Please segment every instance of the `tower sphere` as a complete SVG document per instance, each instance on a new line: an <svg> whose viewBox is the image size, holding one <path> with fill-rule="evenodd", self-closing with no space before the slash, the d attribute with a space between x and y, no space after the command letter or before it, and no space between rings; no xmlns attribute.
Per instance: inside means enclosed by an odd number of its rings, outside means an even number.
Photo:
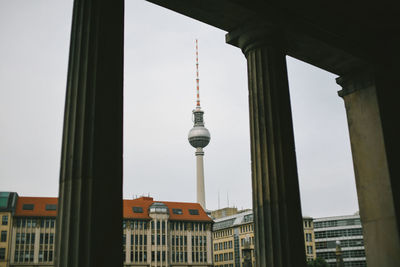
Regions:
<svg viewBox="0 0 400 267"><path fill-rule="evenodd" d="M189 132L188 137L189 143L195 148L202 148L206 147L209 143L211 138L208 129L203 126L194 126Z"/></svg>

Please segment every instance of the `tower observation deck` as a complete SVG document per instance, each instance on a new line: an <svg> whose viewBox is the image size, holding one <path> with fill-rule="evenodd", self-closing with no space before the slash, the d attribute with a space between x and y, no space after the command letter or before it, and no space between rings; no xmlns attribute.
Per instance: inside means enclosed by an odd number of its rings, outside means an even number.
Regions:
<svg viewBox="0 0 400 267"><path fill-rule="evenodd" d="M196 150L195 154L196 156L196 165L197 187L197 202L206 210L205 197L204 174L204 168L203 159L204 153L203 148L209 144L211 137L209 132L207 128L205 128L203 116L204 112L201 108L200 104L199 89L199 80L198 47L198 42L196 38L196 92L197 90L196 106L194 110L192 111L194 124L193 128L189 131L188 138L189 142Z"/></svg>

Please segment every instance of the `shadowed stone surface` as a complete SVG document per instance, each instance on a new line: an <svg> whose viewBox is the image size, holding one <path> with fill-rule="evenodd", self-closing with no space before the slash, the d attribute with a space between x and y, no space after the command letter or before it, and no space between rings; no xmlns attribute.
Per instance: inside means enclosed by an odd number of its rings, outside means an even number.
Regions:
<svg viewBox="0 0 400 267"><path fill-rule="evenodd" d="M122 147L123 91L123 39L124 1L98 0L75 0L74 4L72 26L63 134L57 227L55 250L55 267L99 267L122 266Z"/></svg>

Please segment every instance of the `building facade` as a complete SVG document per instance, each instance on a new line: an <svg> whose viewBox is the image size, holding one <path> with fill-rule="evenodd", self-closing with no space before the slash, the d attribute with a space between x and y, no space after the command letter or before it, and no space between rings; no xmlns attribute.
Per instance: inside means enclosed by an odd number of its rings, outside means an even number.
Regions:
<svg viewBox="0 0 400 267"><path fill-rule="evenodd" d="M149 197L143 197L136 199L123 201L123 242L124 266L162 267L177 266L194 266L203 267L212 266L212 222L199 203L167 202L158 202ZM15 213L4 215L3 211L1 217L8 225L1 225L1 229L8 227L6 241L0 243L0 248L4 248L4 260L0 261L0 267L34 266L40 267L53 266L54 260L57 207L58 198L34 197L18 197L15 207ZM103 241L99 238L99 242Z"/></svg>
<svg viewBox="0 0 400 267"><path fill-rule="evenodd" d="M336 251L337 241L340 241L343 263L344 267L362 267L366 266L365 248L364 247L363 232L359 214L354 214L356 215L328 217L314 219L315 242L316 252L316 256L325 259L330 266L336 266Z"/></svg>
<svg viewBox="0 0 400 267"><path fill-rule="evenodd" d="M303 222L304 236L305 246L306 260L309 261L315 260L316 258L315 242L314 227L313 218L311 217L303 217Z"/></svg>
<svg viewBox="0 0 400 267"><path fill-rule="evenodd" d="M215 217L213 228L213 244L214 266L219 267L243 267L245 259L245 250L250 251L250 259L253 267L255 264L256 259L255 254L255 240L253 216L252 210L239 211L235 208L225 208L211 212ZM305 246L306 250L306 257L308 261L316 258L314 230L313 229L313 218L304 216L303 221ZM236 213L229 216L221 217L221 214L230 212L228 213Z"/></svg>
<svg viewBox="0 0 400 267"><path fill-rule="evenodd" d="M8 267L10 260L10 240L12 231L13 217L15 210L18 197L17 193L11 192L0 192L0 267Z"/></svg>

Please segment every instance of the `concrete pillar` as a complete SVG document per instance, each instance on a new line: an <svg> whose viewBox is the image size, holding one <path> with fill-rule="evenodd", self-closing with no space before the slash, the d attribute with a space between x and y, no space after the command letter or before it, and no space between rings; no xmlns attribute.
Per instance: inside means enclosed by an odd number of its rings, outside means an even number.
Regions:
<svg viewBox="0 0 400 267"><path fill-rule="evenodd" d="M400 204L395 202L389 168L382 125L382 118L378 102L375 75L369 70L343 76L337 79L337 83L341 85L343 89L337 93L343 98L347 114L348 124L354 167L360 213L363 229L367 261L369 267L385 266L390 267L398 266L400 259L400 243L398 223L395 211L395 206Z"/></svg>
<svg viewBox="0 0 400 267"><path fill-rule="evenodd" d="M301 210L292 121L286 62L282 40L277 29L270 29L265 25L250 25L228 33L226 37L227 43L240 47L247 58L250 120L252 183L256 246L256 266L292 267L305 266L306 264Z"/></svg>
<svg viewBox="0 0 400 267"><path fill-rule="evenodd" d="M59 203L55 252L55 267L98 267L121 266L123 262L122 247L122 188L123 74L124 0L75 0L73 11L66 99L65 107L59 191Z"/></svg>

